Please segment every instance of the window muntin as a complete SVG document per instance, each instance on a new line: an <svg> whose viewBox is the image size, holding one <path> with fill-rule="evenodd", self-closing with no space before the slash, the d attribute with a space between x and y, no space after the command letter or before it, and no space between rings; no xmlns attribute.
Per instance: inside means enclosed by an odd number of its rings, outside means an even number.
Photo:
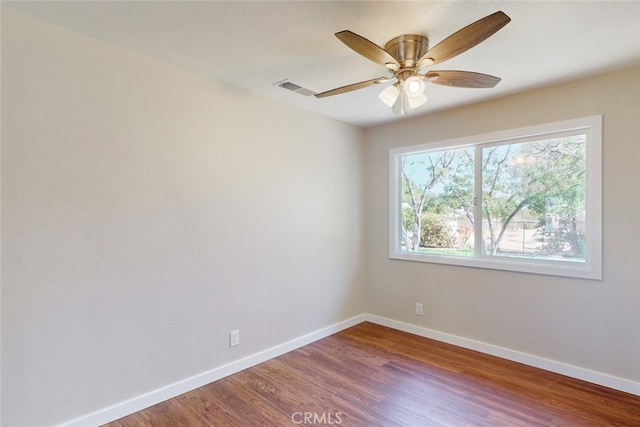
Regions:
<svg viewBox="0 0 640 427"><path fill-rule="evenodd" d="M397 149L390 152L391 193L390 258L501 269L556 275L601 279L601 115L586 118L476 137Z"/></svg>

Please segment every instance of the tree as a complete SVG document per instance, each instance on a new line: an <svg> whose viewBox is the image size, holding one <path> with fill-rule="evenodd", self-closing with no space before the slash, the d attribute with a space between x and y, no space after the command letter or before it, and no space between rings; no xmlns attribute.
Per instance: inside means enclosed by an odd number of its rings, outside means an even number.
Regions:
<svg viewBox="0 0 640 427"><path fill-rule="evenodd" d="M537 194L531 201L531 209L540 215L538 238L542 245L542 253L546 255L558 255L574 257L583 257L585 249L583 231L579 225L583 219L585 206L586 182L585 176L586 172L585 160L586 156L586 145L583 137L569 137L545 143L537 143L533 145L536 155L545 159L547 167L541 170L537 169L531 172L531 178L546 190ZM548 218L556 218L555 224L549 224Z"/></svg>
<svg viewBox="0 0 640 427"><path fill-rule="evenodd" d="M402 157L401 170L403 181L403 205L408 208L409 215L403 222L402 234L409 250L415 251L419 248L422 232L422 214L429 192L447 172L448 168L456 157L454 150L441 152L427 153L417 156L406 156Z"/></svg>
<svg viewBox="0 0 640 427"><path fill-rule="evenodd" d="M546 226L547 214L560 215L563 219L563 230L540 234L544 252L550 255L553 247L558 248L559 240L568 241L574 254L579 255L581 246L578 234L578 217L584 206L585 182L584 178L585 170L584 158L585 152L585 140L578 136L492 147L483 150L483 214L486 220L489 233L489 239L486 249L491 255L495 255L506 230L513 219L522 209L527 208L539 217L540 227Z"/></svg>
<svg viewBox="0 0 640 427"><path fill-rule="evenodd" d="M496 255L500 243L508 226L516 215L529 203L531 195L531 189L522 173L522 169L516 166L519 162L514 156L515 151L512 145L492 147L483 150L483 215L486 219L489 233L489 242L486 249L491 255Z"/></svg>

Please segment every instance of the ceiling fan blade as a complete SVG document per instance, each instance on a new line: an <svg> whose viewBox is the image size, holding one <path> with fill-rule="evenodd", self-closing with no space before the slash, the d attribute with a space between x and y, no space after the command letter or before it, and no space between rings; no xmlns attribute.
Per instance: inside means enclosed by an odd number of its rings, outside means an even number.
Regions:
<svg viewBox="0 0 640 427"><path fill-rule="evenodd" d="M335 34L337 38L354 51L376 63L384 66L388 66L388 64L393 64L391 68L396 70L400 68L400 65L394 57L381 47L363 37L348 30L344 30Z"/></svg>
<svg viewBox="0 0 640 427"><path fill-rule="evenodd" d="M444 70L442 71L431 71L425 74L425 78L433 83L447 86L451 86L465 88L491 88L497 85L502 80L498 77L480 73L466 71Z"/></svg>
<svg viewBox="0 0 640 427"><path fill-rule="evenodd" d="M439 63L458 55L482 42L495 33L512 20L503 11L498 11L467 26L446 38L424 54L418 62L422 62L428 59L432 59L434 64Z"/></svg>
<svg viewBox="0 0 640 427"><path fill-rule="evenodd" d="M318 98L322 98L326 97L340 94L356 90L377 84L385 82L392 79L385 77L381 77L356 83L351 84L330 90L316 94L315 97Z"/></svg>

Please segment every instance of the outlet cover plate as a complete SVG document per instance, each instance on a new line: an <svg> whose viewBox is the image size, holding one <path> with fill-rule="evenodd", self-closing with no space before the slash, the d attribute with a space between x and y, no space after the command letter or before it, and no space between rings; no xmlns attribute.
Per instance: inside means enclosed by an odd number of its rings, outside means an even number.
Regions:
<svg viewBox="0 0 640 427"><path fill-rule="evenodd" d="M240 337L239 336L239 330L234 330L229 333L229 339L230 339L229 343L230 347L238 346L239 344Z"/></svg>

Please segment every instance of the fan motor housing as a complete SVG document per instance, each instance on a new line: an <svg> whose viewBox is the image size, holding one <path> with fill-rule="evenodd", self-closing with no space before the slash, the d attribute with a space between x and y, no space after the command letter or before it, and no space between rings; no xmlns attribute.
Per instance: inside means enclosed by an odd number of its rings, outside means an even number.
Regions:
<svg viewBox="0 0 640 427"><path fill-rule="evenodd" d="M385 44L384 49L386 51L399 61L401 68L411 68L416 66L418 61L428 50L428 39L426 36L413 34L408 34L396 37L392 39Z"/></svg>

